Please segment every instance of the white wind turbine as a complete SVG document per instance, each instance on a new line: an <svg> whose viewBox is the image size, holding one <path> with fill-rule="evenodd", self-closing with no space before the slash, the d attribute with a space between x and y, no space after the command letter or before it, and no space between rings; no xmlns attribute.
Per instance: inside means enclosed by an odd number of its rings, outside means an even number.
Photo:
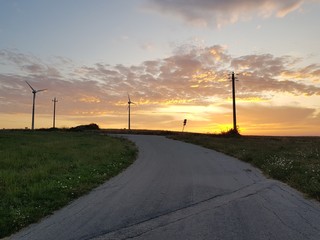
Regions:
<svg viewBox="0 0 320 240"><path fill-rule="evenodd" d="M36 90L26 81L27 85L28 84L32 91L33 95L33 100L32 115L32 130L34 130L34 121L35 107L35 103L36 93L47 90L48 89L44 89Z"/></svg>
<svg viewBox="0 0 320 240"><path fill-rule="evenodd" d="M131 127L131 106L130 108L131 104L136 104L130 100L130 97L128 93L128 128L130 131Z"/></svg>

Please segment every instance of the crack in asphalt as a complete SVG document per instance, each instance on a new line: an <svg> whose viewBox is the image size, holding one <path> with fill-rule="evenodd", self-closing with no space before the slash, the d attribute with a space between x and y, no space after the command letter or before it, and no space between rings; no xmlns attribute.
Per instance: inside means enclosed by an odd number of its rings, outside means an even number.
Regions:
<svg viewBox="0 0 320 240"><path fill-rule="evenodd" d="M289 229L297 234L299 234L303 236L305 240L306 239L310 239L307 235L302 232L299 231L285 222L280 216L277 212L270 208L269 208L264 204L262 204L262 207L266 210L272 214L280 221L282 225Z"/></svg>
<svg viewBox="0 0 320 240"><path fill-rule="evenodd" d="M110 232L100 233L101 235L90 239L92 240L99 240L122 239L130 239L141 236L146 233L175 223L183 220L192 216L200 214L206 211L218 208L237 200L249 197L269 188L275 184L276 184L274 180L270 180L254 183L223 195L217 195L208 199L203 200L173 211L165 213L143 221L136 223L132 225L115 230Z"/></svg>
<svg viewBox="0 0 320 240"><path fill-rule="evenodd" d="M316 209L312 205L305 202L306 201L301 201L297 196L289 192L285 189L279 185L283 183L280 183L274 186L277 188L284 192L285 192L295 199L295 200L301 204L302 203L307 206L308 206L308 208L304 208L309 212L311 212L315 214L315 215L319 215L320 213L320 211ZM320 228L319 228L315 226L306 218L298 211L294 211L294 213L298 215L305 223L317 232L320 232ZM269 208L267 208L264 204L263 206L264 208L271 211L284 225L288 227L292 230L296 231L297 230L293 228L288 226L280 217L275 211ZM286 197L282 194L278 192L274 191L276 190L274 189L271 190L273 191L287 201L290 201L292 205L293 205L296 207L301 209L301 205L299 205ZM261 196L267 203L269 201ZM305 237L306 237L303 233L302 235ZM312 209L313 211L310 210Z"/></svg>

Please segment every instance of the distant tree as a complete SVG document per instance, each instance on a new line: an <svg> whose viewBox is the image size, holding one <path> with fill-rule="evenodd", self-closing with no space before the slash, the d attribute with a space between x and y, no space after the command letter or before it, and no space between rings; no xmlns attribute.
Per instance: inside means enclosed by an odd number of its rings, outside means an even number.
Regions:
<svg viewBox="0 0 320 240"><path fill-rule="evenodd" d="M96 124L94 123L90 123L92 124L85 125L81 125L74 127L70 128L70 131L79 131L94 130L100 130L99 126Z"/></svg>

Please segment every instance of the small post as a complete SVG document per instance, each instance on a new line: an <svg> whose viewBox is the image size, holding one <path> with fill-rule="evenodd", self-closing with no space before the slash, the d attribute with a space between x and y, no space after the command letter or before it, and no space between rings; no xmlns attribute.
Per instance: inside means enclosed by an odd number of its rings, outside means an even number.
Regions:
<svg viewBox="0 0 320 240"><path fill-rule="evenodd" d="M187 122L187 119L184 119L183 124L182 132L183 132Z"/></svg>
<svg viewBox="0 0 320 240"><path fill-rule="evenodd" d="M55 128L55 122L56 108L56 104L58 101L55 96L53 100L52 100L54 104L53 117L53 128Z"/></svg>

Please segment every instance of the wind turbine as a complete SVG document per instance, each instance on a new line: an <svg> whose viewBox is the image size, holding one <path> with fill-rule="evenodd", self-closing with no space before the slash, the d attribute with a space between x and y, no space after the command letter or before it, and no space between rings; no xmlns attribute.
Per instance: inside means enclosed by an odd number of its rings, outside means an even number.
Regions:
<svg viewBox="0 0 320 240"><path fill-rule="evenodd" d="M128 93L128 128L130 131L131 127L130 125L131 123L131 107L130 109L131 104L136 104L130 100L130 97Z"/></svg>
<svg viewBox="0 0 320 240"><path fill-rule="evenodd" d="M36 90L26 81L27 85L28 84L32 91L33 95L33 100L32 115L32 130L34 130L34 119L35 107L35 103L36 93L47 90L48 89L44 89Z"/></svg>

